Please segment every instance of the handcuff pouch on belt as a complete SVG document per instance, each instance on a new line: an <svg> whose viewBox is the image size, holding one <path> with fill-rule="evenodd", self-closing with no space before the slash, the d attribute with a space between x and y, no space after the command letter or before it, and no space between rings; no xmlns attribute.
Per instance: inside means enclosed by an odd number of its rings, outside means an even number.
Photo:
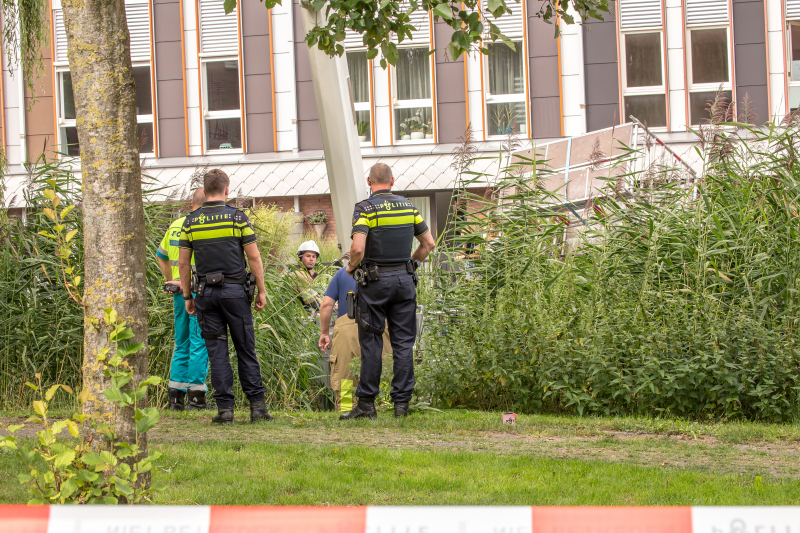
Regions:
<svg viewBox="0 0 800 533"><path fill-rule="evenodd" d="M418 283L418 279L417 270L419 268L420 262L417 260L409 260L406 264L406 269L408 273L412 275L412 277L415 287L416 287Z"/></svg>

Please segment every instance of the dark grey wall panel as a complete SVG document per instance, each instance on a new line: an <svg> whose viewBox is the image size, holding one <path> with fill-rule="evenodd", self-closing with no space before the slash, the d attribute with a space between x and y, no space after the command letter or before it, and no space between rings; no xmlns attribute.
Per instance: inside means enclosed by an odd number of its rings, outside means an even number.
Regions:
<svg viewBox="0 0 800 533"><path fill-rule="evenodd" d="M549 138L561 136L561 106L559 85L558 50L558 42L554 35L554 27L534 15L540 10L541 0L526 0L527 17L528 55L528 70L531 124L528 129L531 138Z"/></svg>
<svg viewBox="0 0 800 533"><path fill-rule="evenodd" d="M733 17L735 76L737 103L737 112L741 112L746 93L753 102L758 118L758 124L769 120L768 71L766 52L766 34L764 4L764 0L733 0Z"/></svg>
<svg viewBox="0 0 800 533"><path fill-rule="evenodd" d="M437 114L437 140L441 143L457 143L465 135L469 120L466 93L466 84L463 55L456 61L446 57L444 52L454 30L444 22L434 23L434 45L437 49L434 56L435 66L435 78Z"/></svg>
<svg viewBox="0 0 800 533"><path fill-rule="evenodd" d="M616 2L611 4L612 12L604 15L605 21L590 20L583 27L583 46L587 131L593 131L613 126L620 123L619 80L618 68L615 14Z"/></svg>
<svg viewBox="0 0 800 533"><path fill-rule="evenodd" d="M259 0L241 0L242 56L245 97L246 130L247 152L252 153L275 152L272 76L270 60L271 54L271 45L269 31L269 11Z"/></svg>
<svg viewBox="0 0 800 533"><path fill-rule="evenodd" d="M304 40L305 32L303 26L301 9L298 0L293 0L294 39L295 47L296 88L298 117L297 121L299 150L323 150L323 145L310 68L308 47Z"/></svg>
<svg viewBox="0 0 800 533"><path fill-rule="evenodd" d="M181 14L179 0L153 0L153 26L156 90L158 122L157 126L160 157L172 157L187 156L186 147L186 137L185 114L186 110L183 78L184 74L182 57L181 28L180 20Z"/></svg>

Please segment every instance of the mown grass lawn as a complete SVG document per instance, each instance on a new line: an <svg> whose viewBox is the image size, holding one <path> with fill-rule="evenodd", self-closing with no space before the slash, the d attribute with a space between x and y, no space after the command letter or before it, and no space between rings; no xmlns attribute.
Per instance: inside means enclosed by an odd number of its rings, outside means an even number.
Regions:
<svg viewBox="0 0 800 533"><path fill-rule="evenodd" d="M158 497L158 503L241 505L738 505L785 505L800 504L800 426L744 423L709 424L636 418L585 418L520 415L516 427L502 426L499 413L420 413L400 422L384 414L376 421L339 422L334 413L278 413L276 422L254 425L246 423L248 412L237 412L237 423L227 429L209 425L210 413L163 414L162 421L150 436L151 448L164 453L158 478L170 487ZM0 503L26 502L26 494L15 478L22 467L15 455L0 453Z"/></svg>

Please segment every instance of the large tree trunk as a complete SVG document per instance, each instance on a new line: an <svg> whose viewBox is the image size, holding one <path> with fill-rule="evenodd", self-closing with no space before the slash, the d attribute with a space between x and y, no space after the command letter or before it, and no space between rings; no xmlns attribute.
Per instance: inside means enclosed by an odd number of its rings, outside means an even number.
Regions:
<svg viewBox="0 0 800 533"><path fill-rule="evenodd" d="M107 343L107 332L92 327L90 319L103 319L103 308L114 308L135 334L134 341L147 342L147 306L145 248L145 231L135 108L136 95L130 56L129 36L123 0L62 0L77 118L77 128L81 151L82 187L85 255L84 286L85 317L84 332L83 387L91 391L83 411L111 422L115 408L100 392L105 388L103 364L96 356ZM132 408L127 408L117 416L117 433L120 440L133 442L135 431ZM134 369L134 378L137 382L147 377L148 347L127 359Z"/></svg>

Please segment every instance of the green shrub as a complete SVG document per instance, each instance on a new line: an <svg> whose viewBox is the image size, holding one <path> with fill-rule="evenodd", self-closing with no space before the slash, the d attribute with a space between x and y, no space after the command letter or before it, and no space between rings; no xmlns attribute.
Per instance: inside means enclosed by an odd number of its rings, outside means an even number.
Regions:
<svg viewBox="0 0 800 533"><path fill-rule="evenodd" d="M538 185L545 173L517 179L517 169L510 169L496 188L508 193L501 207L466 195L478 208L454 223L459 234L446 249L446 256L467 258L449 262L433 272L435 287L429 309L440 315L427 323L424 358L418 373L420 395L440 405L536 412L563 412L585 414L642 414L705 418L741 417L763 420L789 420L797 417L800 397L800 350L798 346L800 241L800 164L794 154L799 130L775 127L766 131L747 130L747 142L735 142L739 133L723 133L719 142L705 145L706 172L697 183L675 178L675 169L653 168L626 176L627 190L620 194L617 182L585 208L586 226L561 210L561 198ZM572 237L569 246L563 242L565 231Z"/></svg>

